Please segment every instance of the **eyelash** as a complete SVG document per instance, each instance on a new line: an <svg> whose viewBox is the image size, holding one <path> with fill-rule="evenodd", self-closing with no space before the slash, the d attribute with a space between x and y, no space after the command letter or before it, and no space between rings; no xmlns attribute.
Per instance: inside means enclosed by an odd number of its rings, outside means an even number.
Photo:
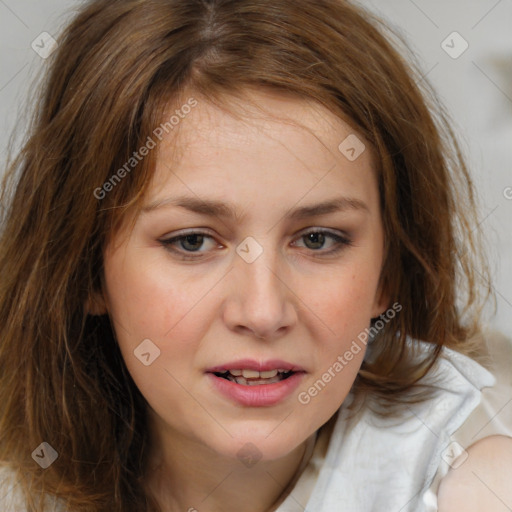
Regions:
<svg viewBox="0 0 512 512"><path fill-rule="evenodd" d="M214 238L207 233L198 231L192 231L167 239L160 239L159 241L165 249L180 255L181 259L190 261L200 259L202 254L200 251L185 251L185 253L172 247L172 245L185 239L189 236L202 236L206 238ZM345 248L352 245L354 243L348 237L339 235L326 230L317 229L319 230L311 230L303 234L298 238L301 239L312 234L319 234L326 235L334 240L335 244L334 248L320 253L319 256L331 256L337 254ZM309 249L313 252L320 252L321 250ZM200 254L198 256L189 256L194 253Z"/></svg>

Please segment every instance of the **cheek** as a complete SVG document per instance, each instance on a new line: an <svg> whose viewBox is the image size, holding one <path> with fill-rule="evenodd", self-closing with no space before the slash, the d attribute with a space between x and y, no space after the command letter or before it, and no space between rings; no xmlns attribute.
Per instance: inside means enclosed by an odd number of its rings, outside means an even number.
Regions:
<svg viewBox="0 0 512 512"><path fill-rule="evenodd" d="M122 253L105 260L105 282L110 314L114 323L116 335L122 355L128 369L138 388L152 406L166 408L171 399L174 407L178 407L180 403L188 403L187 397L179 383L186 383L200 342L210 321L205 305L208 303L207 290L212 287L202 281L185 279L176 272L164 271L160 262L149 262L137 257L123 257ZM149 349L152 359L154 350L159 350L158 355L147 367L135 356L143 340L150 339L156 348L149 344Z"/></svg>
<svg viewBox="0 0 512 512"><path fill-rule="evenodd" d="M313 335L316 339L315 346L316 370L307 383L307 388L302 390L306 393L305 400L311 400L313 408L318 407L336 408L345 397L355 380L366 351L367 331L370 325L379 275L379 267L372 261L360 259L339 269L337 273L324 280L324 286L309 287L311 291L309 304L318 318L314 323L318 328Z"/></svg>
<svg viewBox="0 0 512 512"><path fill-rule="evenodd" d="M340 272L336 275L330 275L323 286L311 287L307 302L318 315L333 332L331 334L345 338L349 335L355 335L362 329L368 326L374 306L378 279L378 274L371 268L361 265Z"/></svg>
<svg viewBox="0 0 512 512"><path fill-rule="evenodd" d="M109 307L114 320L128 336L134 340L148 338L163 339L172 332L178 332L187 324L186 320L205 294L204 289L208 284L199 285L175 272L171 273L158 262L144 262L143 258L132 257L128 260L116 255L105 264L105 275Z"/></svg>
<svg viewBox="0 0 512 512"><path fill-rule="evenodd" d="M366 274L355 272L330 280L328 285L316 291L314 299L317 306L311 308L318 316L319 320L313 321L316 326L314 355L315 359L314 371L299 389L297 397L300 407L304 407L308 417L316 418L309 423L311 428L316 427L314 421L326 422L342 404L354 383L366 352L366 343L361 335L369 326L374 295L374 287L369 285L368 281L360 276Z"/></svg>

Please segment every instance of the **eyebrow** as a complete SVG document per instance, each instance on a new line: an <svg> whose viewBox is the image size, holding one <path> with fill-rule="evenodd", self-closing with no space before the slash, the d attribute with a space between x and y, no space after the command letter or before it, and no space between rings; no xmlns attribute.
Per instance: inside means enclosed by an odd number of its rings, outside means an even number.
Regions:
<svg viewBox="0 0 512 512"><path fill-rule="evenodd" d="M184 196L156 200L141 209L144 213L171 206L183 208L195 213L213 217L222 217L240 221L243 216L234 205L227 204L221 201L202 199ZM307 205L293 209L286 213L284 217L294 220L298 220L342 211L359 210L369 212L368 206L362 201L356 198L344 197L338 197L333 199L312 205Z"/></svg>

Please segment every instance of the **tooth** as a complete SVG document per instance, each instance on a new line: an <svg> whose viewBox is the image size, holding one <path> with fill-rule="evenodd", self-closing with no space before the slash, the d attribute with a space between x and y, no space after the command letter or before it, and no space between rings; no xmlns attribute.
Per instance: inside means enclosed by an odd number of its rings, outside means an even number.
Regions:
<svg viewBox="0 0 512 512"><path fill-rule="evenodd" d="M255 386L260 385L265 382L259 380L253 380L251 381L247 381L247 385L251 386Z"/></svg>
<svg viewBox="0 0 512 512"><path fill-rule="evenodd" d="M243 385L247 385L247 380L243 377L236 377L236 382L239 384Z"/></svg>
<svg viewBox="0 0 512 512"><path fill-rule="evenodd" d="M288 370L281 369L276 370L280 373L284 373Z"/></svg>
<svg viewBox="0 0 512 512"><path fill-rule="evenodd" d="M238 370L238 369L236 370L231 370L229 371L232 375L236 377L241 376L242 376L242 370Z"/></svg>
<svg viewBox="0 0 512 512"><path fill-rule="evenodd" d="M248 380L246 384L250 386L263 385L267 385L279 382L282 380L277 376L274 377L270 379L268 379Z"/></svg>
<svg viewBox="0 0 512 512"><path fill-rule="evenodd" d="M269 370L271 371L266 371L260 372L260 377L266 379L272 378L276 376L278 372L278 370Z"/></svg>
<svg viewBox="0 0 512 512"><path fill-rule="evenodd" d="M260 373L259 371L249 370L244 369L242 372L243 377L247 379L248 378L256 378L260 377Z"/></svg>

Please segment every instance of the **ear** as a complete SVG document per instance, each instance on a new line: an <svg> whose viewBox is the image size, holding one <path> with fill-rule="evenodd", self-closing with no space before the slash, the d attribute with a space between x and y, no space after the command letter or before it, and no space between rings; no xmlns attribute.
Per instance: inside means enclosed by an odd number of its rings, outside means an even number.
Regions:
<svg viewBox="0 0 512 512"><path fill-rule="evenodd" d="M371 318L377 318L390 308L390 295L387 287L381 280L378 288L375 295L375 299L373 305Z"/></svg>
<svg viewBox="0 0 512 512"><path fill-rule="evenodd" d="M105 299L103 295L102 291L95 291L85 300L85 310L87 314L98 316L102 315L107 314L108 310Z"/></svg>

